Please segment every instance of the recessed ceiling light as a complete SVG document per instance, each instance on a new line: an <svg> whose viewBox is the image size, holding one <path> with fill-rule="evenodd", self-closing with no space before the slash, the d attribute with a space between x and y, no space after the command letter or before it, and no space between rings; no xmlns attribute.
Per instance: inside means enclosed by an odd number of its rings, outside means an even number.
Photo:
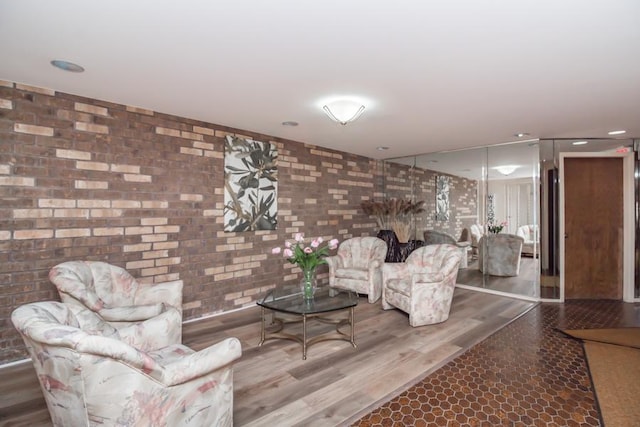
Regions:
<svg viewBox="0 0 640 427"><path fill-rule="evenodd" d="M295 121L285 121L281 123L283 124L281 125L286 126L294 127L299 125L299 123Z"/></svg>
<svg viewBox="0 0 640 427"><path fill-rule="evenodd" d="M513 135L519 138L526 137L524 136L528 136L531 134L527 133L521 133L523 132L519 133L517 133Z"/></svg>
<svg viewBox="0 0 640 427"><path fill-rule="evenodd" d="M573 145L577 145L575 146L584 145L588 144L588 141L576 141L571 144Z"/></svg>
<svg viewBox="0 0 640 427"><path fill-rule="evenodd" d="M376 148L379 151L384 151L389 149L389 147L385 146L380 146Z"/></svg>
<svg viewBox="0 0 640 427"><path fill-rule="evenodd" d="M614 130L616 131L611 131L607 133L610 135L618 135L626 133L626 131L624 130Z"/></svg>
<svg viewBox="0 0 640 427"><path fill-rule="evenodd" d="M85 71L85 69L81 66L74 63L62 60L53 60L49 62L51 63L51 65L62 70L71 72L80 73Z"/></svg>

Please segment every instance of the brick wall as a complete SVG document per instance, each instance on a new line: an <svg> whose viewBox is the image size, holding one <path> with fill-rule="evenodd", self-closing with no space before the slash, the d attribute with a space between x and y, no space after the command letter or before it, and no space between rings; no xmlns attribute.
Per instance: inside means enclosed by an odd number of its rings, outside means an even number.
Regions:
<svg viewBox="0 0 640 427"><path fill-rule="evenodd" d="M126 106L8 82L0 81L0 296L0 364L27 356L22 342L10 322L10 312L17 306L34 301L58 299L57 292L46 276L53 265L70 260L100 260L121 266L146 283L177 279L184 280L184 320L249 306L267 289L284 281L299 281L299 272L282 258L270 254L270 250L297 232L343 240L352 236L376 235L375 221L360 212L361 201L382 195L384 169L379 161L301 143ZM233 134L275 143L278 148L279 201L278 230L240 233L223 232L223 159L224 135ZM318 277L327 281L326 266Z"/></svg>
<svg viewBox="0 0 640 427"><path fill-rule="evenodd" d="M477 221L477 198L478 182L454 175L448 175L450 179L450 221L435 221L436 199L436 176L443 175L442 173L408 166L398 163L390 162L384 162L383 185L386 197L404 198L416 201L424 201L425 212L415 217L415 237L419 240L423 239L424 230L437 230L447 232L456 238L460 237L462 230Z"/></svg>
<svg viewBox="0 0 640 427"><path fill-rule="evenodd" d="M416 190L416 200L426 200L427 213L418 221L418 232L434 225L435 173L296 142L146 110L0 80L0 360L0 364L27 357L22 342L9 320L13 308L34 301L58 299L57 292L47 277L50 267L68 260L99 260L122 266L142 281L155 283L178 278L184 281L184 320L188 320L252 305L260 294L282 282L297 282L301 273L282 258L270 254L270 250L300 231L308 237L345 238L377 234L376 221L360 212L360 202L373 198L410 196ZM228 133L278 145L278 230L238 233L223 232L223 182L224 138ZM453 176L452 191L452 218L475 209L475 183ZM319 280L327 282L326 266L319 270ZM449 224L453 231L462 227L459 219Z"/></svg>

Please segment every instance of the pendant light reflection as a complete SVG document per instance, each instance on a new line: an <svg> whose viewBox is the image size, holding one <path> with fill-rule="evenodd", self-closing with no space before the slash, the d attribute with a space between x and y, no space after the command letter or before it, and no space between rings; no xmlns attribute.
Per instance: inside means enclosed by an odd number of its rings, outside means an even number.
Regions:
<svg viewBox="0 0 640 427"><path fill-rule="evenodd" d="M520 167L517 165L504 165L502 166L497 166L493 168L503 175L507 176L511 174L517 169Z"/></svg>

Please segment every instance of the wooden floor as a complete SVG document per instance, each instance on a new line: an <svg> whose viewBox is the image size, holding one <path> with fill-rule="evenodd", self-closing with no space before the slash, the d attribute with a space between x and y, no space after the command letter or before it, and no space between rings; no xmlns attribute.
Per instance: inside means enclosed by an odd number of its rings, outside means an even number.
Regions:
<svg viewBox="0 0 640 427"><path fill-rule="evenodd" d="M307 360L302 360L301 346L295 342L283 340L267 341L263 347L258 347L260 332L260 310L256 307L191 323L184 325L184 343L195 349L201 349L227 336L237 336L243 344L243 355L234 368L234 425L239 426L326 426L347 425L404 390L531 308L535 303L456 288L450 319L442 324L415 328L409 327L407 314L397 310L382 311L380 303L368 304L365 297L361 297L356 308L356 350L347 341L323 341L308 348ZM0 426L47 426L51 424L31 363L0 369ZM331 326L314 321L309 327L312 334L330 330Z"/></svg>
<svg viewBox="0 0 640 427"><path fill-rule="evenodd" d="M469 262L468 268L458 270L457 283L497 291L511 293L533 298L540 298L539 269L539 262L537 258L522 256L520 262L520 268L518 276L508 277L485 275L478 269L478 259Z"/></svg>

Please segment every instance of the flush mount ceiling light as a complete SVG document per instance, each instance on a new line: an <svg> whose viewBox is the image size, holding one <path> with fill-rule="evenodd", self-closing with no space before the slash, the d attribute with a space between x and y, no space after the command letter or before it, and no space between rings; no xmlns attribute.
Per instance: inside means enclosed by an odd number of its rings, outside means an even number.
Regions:
<svg viewBox="0 0 640 427"><path fill-rule="evenodd" d="M326 114L333 120L343 125L355 121L363 112L366 107L357 101L349 99L338 99L328 103L322 107Z"/></svg>
<svg viewBox="0 0 640 427"><path fill-rule="evenodd" d="M376 149L379 151L385 151L389 149L389 147L385 146L378 146Z"/></svg>
<svg viewBox="0 0 640 427"><path fill-rule="evenodd" d="M626 133L626 131L624 130L614 130L616 131L611 131L607 133L610 135L618 135Z"/></svg>
<svg viewBox="0 0 640 427"><path fill-rule="evenodd" d="M571 144L577 146L581 145L585 145L588 144L588 141L576 141Z"/></svg>
<svg viewBox="0 0 640 427"><path fill-rule="evenodd" d="M299 125L299 123L295 121L286 121L282 122L283 127L284 126L295 127Z"/></svg>
<svg viewBox="0 0 640 427"><path fill-rule="evenodd" d="M62 70L71 72L80 73L85 71L85 69L81 66L67 61L61 60L53 60L49 62L51 63L51 65Z"/></svg>
<svg viewBox="0 0 640 427"><path fill-rule="evenodd" d="M524 136L529 136L529 133L525 133L522 132L518 133L517 133L513 135L519 138L526 137Z"/></svg>
<svg viewBox="0 0 640 427"><path fill-rule="evenodd" d="M516 165L505 165L501 166L497 166L493 168L503 175L507 176L514 172L520 166Z"/></svg>

